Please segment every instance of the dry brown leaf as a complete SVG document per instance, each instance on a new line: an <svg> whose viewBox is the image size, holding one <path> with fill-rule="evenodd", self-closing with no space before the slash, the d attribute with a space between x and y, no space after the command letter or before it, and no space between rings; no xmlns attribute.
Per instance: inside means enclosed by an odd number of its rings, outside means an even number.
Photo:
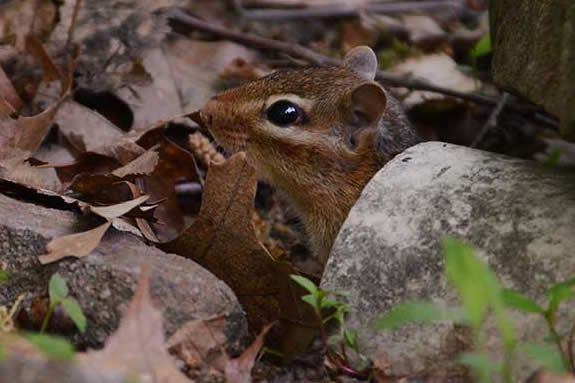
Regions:
<svg viewBox="0 0 575 383"><path fill-rule="evenodd" d="M107 220L111 220L119 217L127 213L142 204L149 199L149 195L144 195L139 197L132 200L117 204L109 206L90 206L89 210L95 214L107 219Z"/></svg>
<svg viewBox="0 0 575 383"><path fill-rule="evenodd" d="M255 58L254 52L238 44L226 41L218 42L208 42L186 39L168 40L163 46L170 65L171 73L181 96L181 104L184 112L190 112L200 109L214 94L214 83L219 80L219 75L228 64L239 58L247 62L253 62Z"/></svg>
<svg viewBox="0 0 575 383"><path fill-rule="evenodd" d="M147 175L152 173L158 164L159 160L159 155L157 151L152 149L145 152L141 155L129 163L120 168L113 171L112 174L116 176L121 178L132 175Z"/></svg>
<svg viewBox="0 0 575 383"><path fill-rule="evenodd" d="M174 352L178 357L184 361L189 368L199 368L203 366L209 366L223 372L225 366L229 359L225 351L226 341L225 330L226 322L225 318L220 316L215 318L194 320L185 324L173 334L166 343L166 347Z"/></svg>
<svg viewBox="0 0 575 383"><path fill-rule="evenodd" d="M158 48L146 50L143 54L143 59L142 63L145 69L150 75L152 81L147 84L132 83L130 87L123 87L116 94L131 107L134 117L134 121L132 129L138 131L149 129L153 124L163 120L167 120L176 115L182 114L181 103L177 88L167 60L162 49Z"/></svg>
<svg viewBox="0 0 575 383"><path fill-rule="evenodd" d="M432 54L410 59L394 67L391 72L402 75L420 78L428 81L432 84L455 90L462 92L469 93L477 90L482 86L480 81L468 76L459 70L456 63L452 58L445 54ZM413 91L403 101L408 108L428 100L441 99L446 97L438 93L423 91Z"/></svg>
<svg viewBox="0 0 575 383"><path fill-rule="evenodd" d="M154 212L154 216L159 223L152 224L157 236L161 241L165 242L174 238L184 230L185 224L183 214L178 201L175 186L177 182L181 181L198 182L198 176L193 165L193 155L170 141L164 137L159 138L159 145L156 150L159 155L159 161L152 173L139 177L137 183L145 193L150 195L152 201L162 201L158 207Z"/></svg>
<svg viewBox="0 0 575 383"><path fill-rule="evenodd" d="M116 160L106 156L94 153L82 153L76 161L70 164L49 164L44 166L53 166L61 182L66 185L71 183L78 175L87 174L91 175L98 174L106 174L120 167L122 165Z"/></svg>
<svg viewBox="0 0 575 383"><path fill-rule="evenodd" d="M27 52L31 54L35 58L37 62L41 63L43 70L43 77L46 82L59 80L63 83L63 75L61 71L51 58L47 52L44 48L41 41L37 38L33 36L29 35L26 38L26 48Z"/></svg>
<svg viewBox="0 0 575 383"><path fill-rule="evenodd" d="M252 381L251 376L251 372L255 364L258 355L264 343L265 337L273 325L266 325L251 345L244 351L240 357L230 360L226 363L225 370L226 381L236 383L249 383Z"/></svg>
<svg viewBox="0 0 575 383"><path fill-rule="evenodd" d="M33 153L37 150L48 133L54 121L55 116L59 108L68 96L72 85L72 78L76 61L75 57L69 64L64 74L62 74L59 80L59 93L56 101L52 102L44 111L34 116L13 118L6 116L0 115L0 151L4 151L8 148L15 148ZM37 43L35 47L39 51L45 56L41 64L44 66L54 66L51 60L40 43ZM49 72L52 70L45 68L45 72Z"/></svg>
<svg viewBox="0 0 575 383"><path fill-rule="evenodd" d="M60 131L76 149L81 152L91 152L103 155L107 155L110 146L115 145L119 139L125 134L105 118L96 112L72 100L67 100L60 108L56 116L55 120L58 124Z"/></svg>
<svg viewBox="0 0 575 383"><path fill-rule="evenodd" d="M20 117L16 119L6 116L0 116L0 150L8 148L17 148L32 153L37 150L50 129L59 106L60 102L52 105L42 112L34 116L28 117Z"/></svg>
<svg viewBox="0 0 575 383"><path fill-rule="evenodd" d="M4 115L8 115L13 113L17 111L22 107L23 103L13 86L12 83L0 65L0 116Z"/></svg>
<svg viewBox="0 0 575 383"><path fill-rule="evenodd" d="M142 266L138 287L116 332L107 339L105 346L102 350L90 352L79 356L79 363L92 370L116 371L140 381L147 381L157 383L186 383L190 382L176 367L171 357L166 350L161 312L152 305L150 295L149 268Z"/></svg>
<svg viewBox="0 0 575 383"><path fill-rule="evenodd" d="M68 256L83 257L89 254L97 247L106 231L107 231L111 224L109 221L92 229L84 232L68 235L51 240L47 245L48 253L43 255L39 256L39 260L43 264L54 262Z"/></svg>
<svg viewBox="0 0 575 383"><path fill-rule="evenodd" d="M12 43L19 51L24 51L26 44L26 37L31 35L42 39L46 37L51 31L56 20L57 14L56 4L49 0L28 1L14 0L11 0L0 3L0 43Z"/></svg>
<svg viewBox="0 0 575 383"><path fill-rule="evenodd" d="M0 152L0 178L14 182L21 185L35 189L56 190L59 184L55 176L52 169L40 169L31 165L26 161L29 156L29 152L13 148L10 148Z"/></svg>
<svg viewBox="0 0 575 383"><path fill-rule="evenodd" d="M414 45L424 49L429 49L435 47L441 43L446 41L448 35L441 27L438 22L431 17L426 15L408 14L401 17L404 26L408 32L410 41Z"/></svg>
<svg viewBox="0 0 575 383"><path fill-rule="evenodd" d="M204 266L233 289L246 313L251 331L256 332L262 329L264 325L279 320L283 338L280 341L295 337L293 331L299 336L303 327L296 326L288 330L289 325L310 323L312 316L308 307L300 301L288 275L294 272L289 265L274 260L265 248L256 238L252 217L257 182L254 169L246 162L245 153L238 153L222 164L212 165L209 170L204 190L202 206L195 222L177 239L162 246L165 250L190 258ZM293 345L283 344L278 346L289 350Z"/></svg>

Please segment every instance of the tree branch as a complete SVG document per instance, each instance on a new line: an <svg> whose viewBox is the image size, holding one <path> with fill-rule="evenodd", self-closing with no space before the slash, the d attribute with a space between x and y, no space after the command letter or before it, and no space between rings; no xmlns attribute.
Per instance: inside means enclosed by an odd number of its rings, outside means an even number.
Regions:
<svg viewBox="0 0 575 383"><path fill-rule="evenodd" d="M455 16L466 10L460 0L429 0L424 2L420 1L397 1L381 3L372 3L359 7L355 7L343 4L332 6L317 6L305 8L285 9L265 9L249 10L244 8L239 0L233 0L234 7L239 14L247 20L275 21L282 20L302 20L332 18L345 18L356 17L363 12L371 14L376 13L391 15L407 12L447 12L452 11Z"/></svg>
<svg viewBox="0 0 575 383"><path fill-rule="evenodd" d="M196 17L189 15L178 9L170 9L163 13L168 19L184 29L201 31L253 48L270 52L279 52L305 60L312 64L319 66L341 66L341 60L323 55L298 44L270 39L247 33L237 32L211 22L207 22ZM401 87L415 90L428 91L442 94L483 105L495 106L499 103L499 99L480 94L466 93L434 85L425 80L419 78L396 75L379 69L376 75L377 80L388 86L395 87ZM508 109L518 113L531 115L542 110L538 107L530 105L507 104Z"/></svg>

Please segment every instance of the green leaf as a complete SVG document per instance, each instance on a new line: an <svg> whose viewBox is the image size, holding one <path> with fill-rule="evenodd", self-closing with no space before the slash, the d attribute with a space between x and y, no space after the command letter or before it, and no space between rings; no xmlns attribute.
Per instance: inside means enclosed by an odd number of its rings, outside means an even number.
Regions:
<svg viewBox="0 0 575 383"><path fill-rule="evenodd" d="M86 328L86 318L80 306L76 300L72 298L65 298L61 303L62 307L67 314L74 323L81 333L84 333Z"/></svg>
<svg viewBox="0 0 575 383"><path fill-rule="evenodd" d="M63 338L43 334L33 333L27 333L23 336L32 343L50 359L59 360L71 360L74 356L74 349L70 342Z"/></svg>
<svg viewBox="0 0 575 383"><path fill-rule="evenodd" d="M322 299L321 302L321 307L323 308L327 308L336 307L342 304L336 301L337 300L326 299Z"/></svg>
<svg viewBox="0 0 575 383"><path fill-rule="evenodd" d="M480 353L475 352L475 353L470 352L468 353L462 353L457 357L457 361L461 364L468 367L479 377L480 381L488 382L491 374L498 370L498 365L491 360L487 355Z"/></svg>
<svg viewBox="0 0 575 383"><path fill-rule="evenodd" d="M385 330L398 328L408 324L422 324L448 320L461 321L464 317L463 312L459 309L447 308L443 308L428 302L407 302L395 306L377 322L376 326L380 330Z"/></svg>
<svg viewBox="0 0 575 383"><path fill-rule="evenodd" d="M530 358L539 364L543 368L554 372L561 373L566 372L566 368L564 364L560 353L553 347L549 345L545 344L539 344L529 343L523 345L522 348Z"/></svg>
<svg viewBox="0 0 575 383"><path fill-rule="evenodd" d="M473 328L478 328L481 324L486 314L489 305L490 291L494 286L490 286L492 278L488 269L483 262L476 257L473 248L462 242L449 237L442 241L443 254L445 262L445 270L447 278L456 290L461 300L465 310L467 318Z"/></svg>
<svg viewBox="0 0 575 383"><path fill-rule="evenodd" d="M51 305L55 305L59 303L68 296L69 291L65 280L56 272L50 279L49 284L49 293L50 301Z"/></svg>
<svg viewBox="0 0 575 383"><path fill-rule="evenodd" d="M561 149L557 148L556 148L550 152L544 161L544 164L551 167L555 167L557 166L562 155Z"/></svg>
<svg viewBox="0 0 575 383"><path fill-rule="evenodd" d="M504 289L502 292L503 301L507 307L523 312L527 313L531 313L544 314L546 311L535 302L522 294L509 289Z"/></svg>
<svg viewBox="0 0 575 383"><path fill-rule="evenodd" d="M356 331L348 330L349 329L344 329L343 333L346 345L356 352L359 352L358 339L358 335Z"/></svg>
<svg viewBox="0 0 575 383"><path fill-rule="evenodd" d="M477 257L474 250L466 244L453 238L446 238L442 243L445 262L445 271L448 279L455 288L462 302L469 325L477 331L480 327L488 312L488 307L492 308L499 331L509 352L515 344L514 329L505 311L502 289L495 275L484 262Z"/></svg>
<svg viewBox="0 0 575 383"><path fill-rule="evenodd" d="M471 57L476 58L481 57L491 53L492 49L490 34L488 33L482 37L475 45L471 52Z"/></svg>
<svg viewBox="0 0 575 383"><path fill-rule="evenodd" d="M290 275L290 278L293 280L302 287L312 294L317 294L318 290L319 290L315 283L307 278L304 277L299 275Z"/></svg>
<svg viewBox="0 0 575 383"><path fill-rule="evenodd" d="M7 272L3 270L0 270L0 284L6 282L10 277L10 273Z"/></svg>
<svg viewBox="0 0 575 383"><path fill-rule="evenodd" d="M572 290L575 285L575 278L574 278L557 284L548 289L547 294L549 301L547 309L547 313L548 317L553 318L560 304L565 301L571 299L575 297L575 292Z"/></svg>
<svg viewBox="0 0 575 383"><path fill-rule="evenodd" d="M315 308L318 309L320 308L316 297L314 295L310 294L306 295L301 297L302 301L306 302L306 303Z"/></svg>

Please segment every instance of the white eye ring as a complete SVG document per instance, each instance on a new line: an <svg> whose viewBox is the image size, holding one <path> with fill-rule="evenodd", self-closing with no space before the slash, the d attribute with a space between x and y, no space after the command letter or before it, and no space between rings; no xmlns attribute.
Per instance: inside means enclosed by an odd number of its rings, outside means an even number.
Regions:
<svg viewBox="0 0 575 383"><path fill-rule="evenodd" d="M308 113L312 108L314 104L314 101L309 99L303 98L294 94L289 93L285 94L276 94L269 97L266 101L264 105L264 110L266 110L274 104L279 101L287 101L292 103L299 107L303 111Z"/></svg>

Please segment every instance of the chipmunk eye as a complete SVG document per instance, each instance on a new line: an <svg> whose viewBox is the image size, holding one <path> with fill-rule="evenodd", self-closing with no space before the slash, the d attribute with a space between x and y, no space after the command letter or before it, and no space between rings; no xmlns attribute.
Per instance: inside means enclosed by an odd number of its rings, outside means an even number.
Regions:
<svg viewBox="0 0 575 383"><path fill-rule="evenodd" d="M302 120L303 118L303 112L300 107L293 103L289 101L285 100L281 100L272 104L266 111L266 118L275 125L282 126L293 124Z"/></svg>

